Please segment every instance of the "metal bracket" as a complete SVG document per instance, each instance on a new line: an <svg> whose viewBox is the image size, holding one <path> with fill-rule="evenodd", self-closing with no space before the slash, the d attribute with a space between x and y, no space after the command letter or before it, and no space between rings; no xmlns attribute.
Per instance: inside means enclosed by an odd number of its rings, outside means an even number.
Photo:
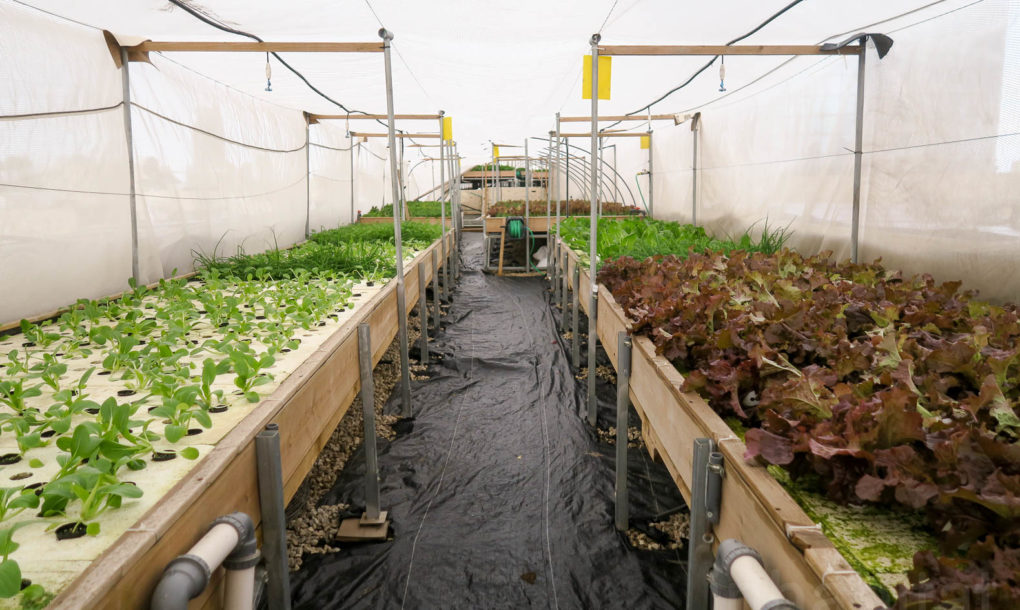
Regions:
<svg viewBox="0 0 1020 610"><path fill-rule="evenodd" d="M687 602L686 607L692 609L708 608L710 595L708 583L708 575L714 561L713 544L715 540L711 527L713 523L718 523L719 505L717 504L710 509L708 503L709 482L710 476L715 476L721 485L721 475L710 475L710 457L715 449L715 442L709 438L698 438L694 440L692 476L690 489L691 505L688 564ZM709 516L710 512L714 515L715 521Z"/></svg>

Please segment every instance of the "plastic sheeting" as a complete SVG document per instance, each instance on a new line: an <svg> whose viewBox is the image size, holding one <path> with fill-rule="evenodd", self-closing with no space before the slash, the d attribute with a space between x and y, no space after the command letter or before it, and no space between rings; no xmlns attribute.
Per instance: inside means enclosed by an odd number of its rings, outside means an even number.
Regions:
<svg viewBox="0 0 1020 610"><path fill-rule="evenodd" d="M860 241L860 260L883 259L884 265L911 273L932 273L939 280L960 279L992 301L1017 300L1020 289L1020 121L1020 3L1004 0L977 2L942 2L914 14L878 24L861 23L863 30L889 33L896 43L887 57L879 61L872 46L868 51L866 75ZM755 83L759 73L745 70L736 60L728 61L727 93L707 94L699 104L691 94L658 106L654 110L702 111L698 166L698 222L714 233L737 236L750 226L790 227L791 245L808 253L831 249L838 258L849 258L853 183L853 160L857 58L805 57L789 60ZM677 126L657 121L654 126L655 216L666 219L691 221L693 134L688 123ZM641 164L643 152L635 146L627 150L630 165ZM701 78L712 81L718 71L715 65ZM615 76L625 71L622 63L614 68Z"/></svg>
<svg viewBox="0 0 1020 610"><path fill-rule="evenodd" d="M124 139L121 82L100 32L78 27L57 26L51 18L14 6L0 3L0 79L8 93L0 97L0 117L0 137L0 286L0 318L3 322L54 309L80 297L95 297L123 290L131 273L130 219L127 196L126 144Z"/></svg>
<svg viewBox="0 0 1020 610"><path fill-rule="evenodd" d="M82 297L96 298L124 291L132 274L131 206L122 73L116 66L101 32L18 4L0 3L0 74L10 93L0 97L0 226L0 324L52 311ZM221 256L291 245L305 238L306 225L311 232L352 222L350 142L345 129L329 121L311 126L307 134L303 112L261 99L199 74L175 59L153 53L150 63L130 63L129 71L137 220L139 281L145 283L192 270L196 256ZM385 142L358 144L354 172L359 209L386 203L391 199Z"/></svg>
<svg viewBox="0 0 1020 610"><path fill-rule="evenodd" d="M682 606L686 550L641 552L631 549L613 526L613 447L597 443L580 416L582 397L557 334L541 280L488 277L479 271L482 253L480 234L466 234L464 276L454 295L445 330L429 349L443 358L428 369L431 379L412 386L414 419L400 424L397 439L379 444L381 504L393 522L394 540L369 544L342 544L340 553L306 557L301 570L291 576L294 608L443 607L447 608L594 607L662 608ZM641 450L633 449L630 460L631 503L635 526L683 506L679 493L662 466L651 463ZM350 460L324 503L346 502L363 507L364 455L359 452ZM603 386L603 411L612 411L614 399Z"/></svg>

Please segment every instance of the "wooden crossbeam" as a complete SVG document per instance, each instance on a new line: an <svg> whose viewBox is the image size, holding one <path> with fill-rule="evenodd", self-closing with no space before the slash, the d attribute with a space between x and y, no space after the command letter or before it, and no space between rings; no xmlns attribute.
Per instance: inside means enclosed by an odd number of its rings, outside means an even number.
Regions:
<svg viewBox="0 0 1020 610"><path fill-rule="evenodd" d="M438 139L441 135L433 133L417 133L413 134L403 133L404 134L398 133L394 137L401 138L427 138ZM372 133L352 132L351 137L374 138L388 138L388 134L384 133Z"/></svg>
<svg viewBox="0 0 1020 610"><path fill-rule="evenodd" d="M310 118L318 120L356 120L360 119L383 120L388 120L388 115L382 114L309 114ZM400 120L437 120L441 116L437 114L395 114L393 119Z"/></svg>
<svg viewBox="0 0 1020 610"><path fill-rule="evenodd" d="M639 116L612 115L608 116L599 116L598 121L611 121L615 122L622 121L647 121L649 116ZM591 116L572 116L570 117L560 117L560 122L591 122ZM674 120L674 114L653 114L650 120Z"/></svg>
<svg viewBox="0 0 1020 610"><path fill-rule="evenodd" d="M753 56L776 55L858 55L861 48L858 44L829 50L817 45L737 45L733 46L719 45L607 45L599 47L598 55L662 56L749 55Z"/></svg>
<svg viewBox="0 0 1020 610"><path fill-rule="evenodd" d="M599 137L638 137L650 135L650 132L606 132L602 133L598 133ZM587 133L561 133L560 137L591 137L591 132Z"/></svg>
<svg viewBox="0 0 1020 610"><path fill-rule="evenodd" d="M297 52L354 53L371 53L383 51L383 42L252 42L188 41L146 41L128 48L142 53L155 52Z"/></svg>

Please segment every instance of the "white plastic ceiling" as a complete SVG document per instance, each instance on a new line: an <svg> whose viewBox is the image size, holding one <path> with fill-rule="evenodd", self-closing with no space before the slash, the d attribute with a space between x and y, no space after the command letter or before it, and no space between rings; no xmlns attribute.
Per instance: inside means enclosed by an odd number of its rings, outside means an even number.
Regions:
<svg viewBox="0 0 1020 610"><path fill-rule="evenodd" d="M121 78L97 29L154 40L244 40L203 23L166 0L0 0L0 266L0 323L123 290L137 254L137 277L146 282L191 269L195 253L229 254L297 243L310 230L336 226L392 198L385 140L352 146L342 121L319 124L307 133L301 111L341 113L273 60L272 92L266 92L264 54L170 54L131 67L134 174L128 171ZM889 33L897 42L886 59L867 54L860 236L861 261L882 257L888 266L945 280L962 279L992 300L1017 300L1020 288L1020 0L802 0L743 44L820 43L863 31ZM518 2L510 6L466 0L417 2L209 0L194 6L214 20L272 41L377 41L380 22L393 32L396 110L402 113L448 112L454 119L454 136L468 164L490 158L489 141L519 145L554 128L554 114L587 115L591 103L581 99L581 61L592 33L601 30L603 44L721 44L745 33L789 3L772 0L731 0L716 3L657 0ZM831 249L840 259L849 256L857 65L854 57L728 57L725 92L720 92L717 65L653 108L656 113L702 111L701 132L663 121L654 125L654 217L700 223L715 235L739 234L751 226L784 226L794 233L789 245L808 253ZM290 54L283 56L320 90L354 110L385 112L381 54ZM611 100L599 103L602 115L634 112L685 80L708 58L615 57ZM608 141L627 203L648 194L648 153L631 138ZM434 165L417 163L422 149L407 148L404 168L409 198L427 192L436 182ZM138 246L132 249L128 179L136 178ZM401 123L403 130L435 131L436 122ZM351 129L381 133L383 126L359 120ZM571 122L567 130L583 133L589 126ZM587 149L583 136L570 144Z"/></svg>
<svg viewBox="0 0 1020 610"><path fill-rule="evenodd" d="M396 112L421 113L443 110L453 116L460 152L471 160L487 158L489 141L519 143L528 135L543 135L553 127L554 113L588 114L589 102L581 101L581 62L591 35L601 28L603 44L721 44L748 31L787 4L789 0L728 0L724 2L661 0L578 0L499 3L465 0L394 1L248 0L205 0L191 5L226 25L274 41L376 41L380 22L393 32ZM164 0L26 0L25 4L118 34L161 40L246 40L213 28ZM852 2L805 0L744 42L761 44L818 43L928 5L933 12L969 2L908 0L864 0ZM318 113L341 112L273 60L273 92L265 92L265 57L258 54L174 54L168 54L173 60L238 89L285 106ZM350 108L375 113L386 112L381 55L304 54L292 53L283 56L321 90ZM638 109L688 77L706 58L638 58L614 57L612 99L601 103L601 113L618 114ZM715 66L686 89L654 107L658 113L699 106L719 95ZM732 57L726 61L729 88L742 85L785 59ZM434 129L434 123L407 123L405 129Z"/></svg>

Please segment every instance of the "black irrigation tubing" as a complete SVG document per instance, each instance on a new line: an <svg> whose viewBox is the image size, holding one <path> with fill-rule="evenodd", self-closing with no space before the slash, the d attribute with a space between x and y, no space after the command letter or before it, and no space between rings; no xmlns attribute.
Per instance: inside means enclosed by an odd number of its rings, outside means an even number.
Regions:
<svg viewBox="0 0 1020 610"><path fill-rule="evenodd" d="M250 38L259 42L265 42L259 36L224 25L194 8L185 0L169 0L171 4L175 5L194 17L207 24L222 31ZM276 52L271 52L272 56L301 80L314 92L323 98L336 105L349 114L368 114L364 111L348 109L345 105L331 97L316 87L300 72L289 64ZM376 120L381 125L387 125L381 121Z"/></svg>
<svg viewBox="0 0 1020 610"><path fill-rule="evenodd" d="M132 106L145 111L157 117L173 124L193 130L223 141L248 148L269 152L280 153L288 153L297 152L305 149L305 144L295 148L289 149L276 149L250 144L229 138L173 119L135 102L131 102Z"/></svg>
<svg viewBox="0 0 1020 610"><path fill-rule="evenodd" d="M110 106L85 109L57 111L34 113L7 115L0 115L0 120L23 120L39 118L56 118L64 116L68 116L97 113L109 111L122 107L125 102L122 101Z"/></svg>
<svg viewBox="0 0 1020 610"><path fill-rule="evenodd" d="M643 107L631 112L625 114L628 116L632 116L649 109L652 106L662 101L677 91L685 87L689 84L698 76L714 64L714 63L720 56L716 55L693 74L685 81ZM725 43L725 46L730 46L755 34L776 19L805 0L794 0L772 15L753 29ZM619 121L605 127L607 129L619 124Z"/></svg>
<svg viewBox="0 0 1020 610"><path fill-rule="evenodd" d="M267 192L252 194L246 194L215 197L191 197L171 195L163 195L140 193L135 193L136 197L196 201L217 201L235 199L246 199L271 195L290 189L305 181L305 177L302 178L286 186ZM4 187L78 194L121 196L127 197L131 194L126 192L97 191L26 185L10 183L0 183L0 187Z"/></svg>
<svg viewBox="0 0 1020 610"><path fill-rule="evenodd" d="M348 148L343 148L333 147L326 145L315 143L309 143L310 147L315 147L341 152L346 152L350 151L354 149L353 145Z"/></svg>

